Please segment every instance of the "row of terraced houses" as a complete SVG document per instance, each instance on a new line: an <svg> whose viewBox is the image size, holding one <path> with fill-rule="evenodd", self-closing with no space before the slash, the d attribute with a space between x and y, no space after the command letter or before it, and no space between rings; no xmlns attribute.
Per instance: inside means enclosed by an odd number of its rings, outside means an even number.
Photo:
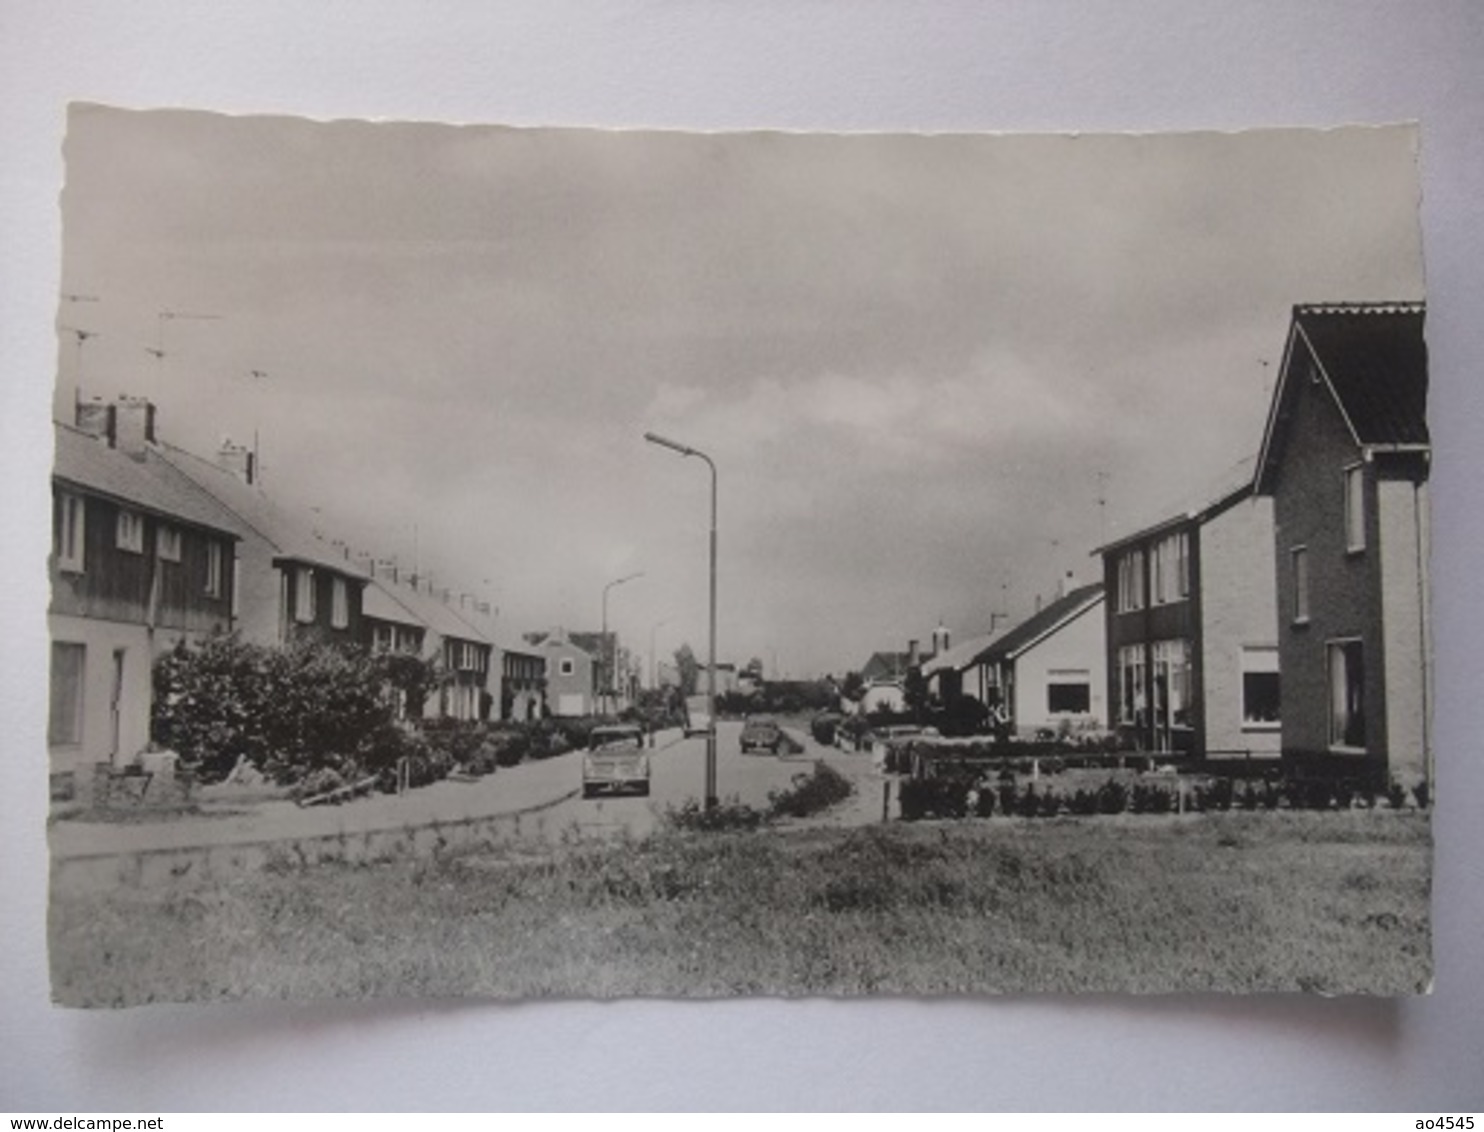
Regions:
<svg viewBox="0 0 1484 1132"><path fill-rule="evenodd" d="M278 645L309 637L407 653L436 662L444 678L421 708L422 716L467 720L526 719L545 714L587 714L596 708L598 657L560 630L518 643L502 640L489 602L433 587L430 580L326 538L311 520L262 490L252 450L226 441L210 460L168 443L159 434L154 404L124 395L112 401L78 401L73 422L54 424L53 525L48 622L51 638L48 743L54 790L61 797L85 788L94 767L127 765L148 747L154 660L180 642L231 631L256 644Z"/></svg>
<svg viewBox="0 0 1484 1132"><path fill-rule="evenodd" d="M945 628L934 633L934 652L874 655L864 674L879 681L869 695L889 696L907 666L918 666L940 701L967 694L990 706L1011 730L1025 737L1071 727L1114 732L1122 749L1161 753L1172 763L1278 759L1311 771L1415 784L1432 778L1428 483L1431 451L1426 415L1428 372L1421 303L1341 304L1294 307L1265 427L1256 455L1234 465L1224 477L1095 550L1103 578L1061 594L1023 622L949 647Z"/></svg>

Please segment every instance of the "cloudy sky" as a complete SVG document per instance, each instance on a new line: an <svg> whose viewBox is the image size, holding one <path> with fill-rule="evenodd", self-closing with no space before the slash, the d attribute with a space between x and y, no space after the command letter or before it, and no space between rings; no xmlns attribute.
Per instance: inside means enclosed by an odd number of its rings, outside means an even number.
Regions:
<svg viewBox="0 0 1484 1132"><path fill-rule="evenodd" d="M643 443L649 429L705 450L720 466L720 658L742 662L755 655L793 675L858 668L872 652L927 638L941 617L958 639L988 629L992 611L1024 617L1067 576L1093 578L1091 550L1256 450L1293 303L1422 298L1416 132L1406 127L1184 135L1058 137L641 133L311 121L75 107L65 148L63 297L58 312L58 413L75 394L145 393L159 404L162 435L197 452L258 433L269 491L318 512L327 531L496 602L507 630L597 627L605 582L643 571L609 598L610 621L639 652L705 645L708 478L704 465Z"/></svg>

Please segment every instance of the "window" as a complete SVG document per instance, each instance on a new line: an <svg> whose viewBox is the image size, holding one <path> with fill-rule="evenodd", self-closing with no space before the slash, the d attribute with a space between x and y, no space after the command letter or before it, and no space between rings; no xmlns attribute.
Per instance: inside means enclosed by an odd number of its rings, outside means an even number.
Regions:
<svg viewBox="0 0 1484 1132"><path fill-rule="evenodd" d="M1308 553L1307 547L1294 547L1291 553L1294 600L1292 615L1293 622L1297 624L1307 624L1310 615Z"/></svg>
<svg viewBox="0 0 1484 1132"><path fill-rule="evenodd" d="M221 543L215 540L208 540L206 545L204 592L209 597L221 597L223 590L223 555Z"/></svg>
<svg viewBox="0 0 1484 1132"><path fill-rule="evenodd" d="M1352 553L1364 550L1366 545L1365 517L1364 476L1363 464L1355 464L1345 469L1344 486L1345 530L1347 551Z"/></svg>
<svg viewBox="0 0 1484 1132"><path fill-rule="evenodd" d="M1157 727L1163 729L1188 726L1191 700L1191 644L1183 638L1156 642L1153 647L1153 710Z"/></svg>
<svg viewBox="0 0 1484 1132"><path fill-rule="evenodd" d="M1121 556L1118 562L1118 612L1141 610L1145 604L1144 583L1144 554L1142 550L1132 550Z"/></svg>
<svg viewBox="0 0 1484 1132"><path fill-rule="evenodd" d="M116 544L119 550L135 553L143 553L144 541L144 523L143 516L136 512L121 509L117 514L116 533Z"/></svg>
<svg viewBox="0 0 1484 1132"><path fill-rule="evenodd" d="M1119 722L1128 725L1142 725L1147 707L1145 650L1143 645L1121 646L1118 653L1119 675Z"/></svg>
<svg viewBox="0 0 1484 1132"><path fill-rule="evenodd" d="M1048 672L1047 697L1047 714L1089 714L1091 703L1091 686L1090 673L1086 670L1052 670Z"/></svg>
<svg viewBox="0 0 1484 1132"><path fill-rule="evenodd" d="M83 728L83 702L86 655L86 646L79 643L53 642L51 648L50 675L50 695L48 743L55 746L75 746L81 744Z"/></svg>
<svg viewBox="0 0 1484 1132"><path fill-rule="evenodd" d="M348 587L345 579L336 576L332 581L332 608L331 623L334 628L343 629L349 625L349 612Z"/></svg>
<svg viewBox="0 0 1484 1132"><path fill-rule="evenodd" d="M157 557L163 561L177 562L181 560L182 535L180 529L164 524L157 526L156 551Z"/></svg>
<svg viewBox="0 0 1484 1132"><path fill-rule="evenodd" d="M1241 649L1242 695L1242 717L1244 727L1256 729L1276 726L1280 719L1280 685L1278 651L1275 646L1249 646Z"/></svg>
<svg viewBox="0 0 1484 1132"><path fill-rule="evenodd" d="M1183 600L1189 596L1188 536L1187 532L1179 532L1163 539L1155 545L1151 563L1152 604L1158 605Z"/></svg>
<svg viewBox="0 0 1484 1132"><path fill-rule="evenodd" d="M1332 641L1327 645L1330 694L1330 747L1364 751L1366 745L1366 733L1364 711L1364 663L1362 642L1358 640Z"/></svg>
<svg viewBox="0 0 1484 1132"><path fill-rule="evenodd" d="M62 492L57 496L54 514L54 553L58 568L64 571L82 573L84 565L85 506L82 497Z"/></svg>
<svg viewBox="0 0 1484 1132"><path fill-rule="evenodd" d="M571 658L562 658L559 662L559 671L560 675L567 676L573 675L575 671L575 661Z"/></svg>
<svg viewBox="0 0 1484 1132"><path fill-rule="evenodd" d="M295 568L295 619L301 623L312 623L315 619L315 581L313 569L303 566Z"/></svg>

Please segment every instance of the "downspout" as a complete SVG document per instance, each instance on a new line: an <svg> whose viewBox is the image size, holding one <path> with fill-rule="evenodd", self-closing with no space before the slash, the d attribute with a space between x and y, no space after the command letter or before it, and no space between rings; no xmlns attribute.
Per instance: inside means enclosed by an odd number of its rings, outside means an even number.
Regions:
<svg viewBox="0 0 1484 1132"><path fill-rule="evenodd" d="M1417 573L1419 632L1419 640L1421 647L1423 769L1431 803L1436 804L1434 755L1432 736L1432 720L1433 702L1432 673L1433 658L1430 628L1430 591L1428 583L1429 555L1428 523L1424 511L1427 504L1424 483L1414 483L1414 544L1417 557Z"/></svg>

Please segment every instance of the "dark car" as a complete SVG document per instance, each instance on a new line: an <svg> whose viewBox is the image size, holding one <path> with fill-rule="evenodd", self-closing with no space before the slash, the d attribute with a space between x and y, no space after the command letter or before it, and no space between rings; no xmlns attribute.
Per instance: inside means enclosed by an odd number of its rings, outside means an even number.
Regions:
<svg viewBox="0 0 1484 1132"><path fill-rule="evenodd" d="M740 745L742 753L761 750L776 754L783 749L785 742L783 731L775 721L768 719L755 719L746 721L741 734Z"/></svg>

